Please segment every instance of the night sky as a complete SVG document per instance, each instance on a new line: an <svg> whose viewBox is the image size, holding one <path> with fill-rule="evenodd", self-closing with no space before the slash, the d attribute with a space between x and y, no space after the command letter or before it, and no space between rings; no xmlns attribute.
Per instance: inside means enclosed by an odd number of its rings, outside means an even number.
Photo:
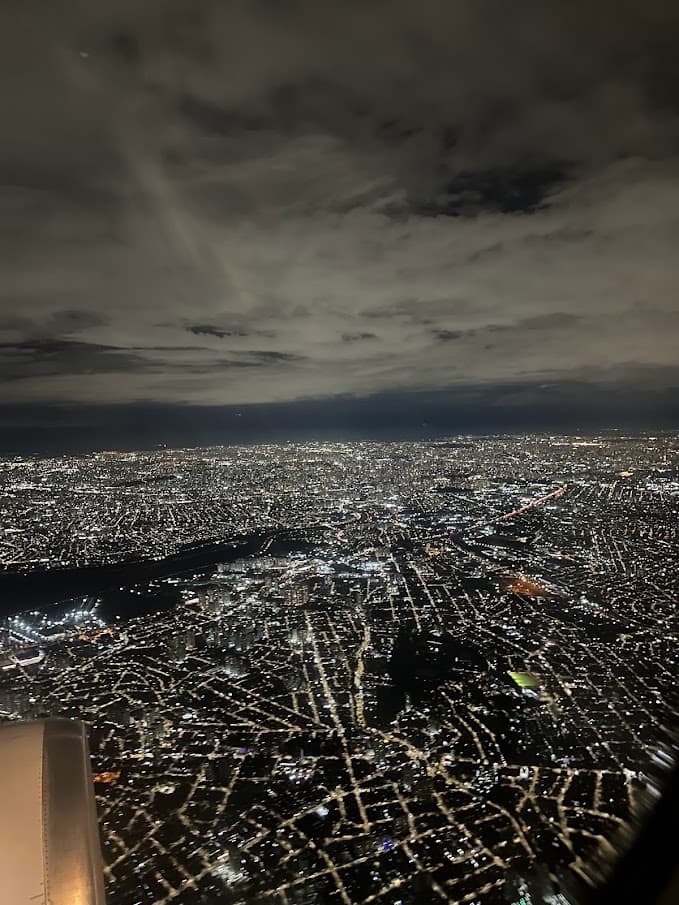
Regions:
<svg viewBox="0 0 679 905"><path fill-rule="evenodd" d="M47 2L9 0L1 33L0 248L0 450L29 452L314 437L403 437L495 430L679 427L679 4L674 0L526 0L388 0L318 0Z"/></svg>

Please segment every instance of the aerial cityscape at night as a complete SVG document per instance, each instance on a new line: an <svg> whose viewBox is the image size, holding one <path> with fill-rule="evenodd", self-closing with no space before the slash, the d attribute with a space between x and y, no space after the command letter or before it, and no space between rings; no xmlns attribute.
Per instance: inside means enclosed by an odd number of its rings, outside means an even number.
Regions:
<svg viewBox="0 0 679 905"><path fill-rule="evenodd" d="M679 215L679 3L675 0L523 0L115 0L10 2L0 36L0 601L0 905L672 905L679 905Z"/></svg>
<svg viewBox="0 0 679 905"><path fill-rule="evenodd" d="M5 457L0 464L0 600L0 718L4 721L58 715L82 719L88 728L109 898L114 905L227 903L420 905L424 903L570 903L603 877L656 797L674 757L675 686L679 660L676 580L678 560L679 440L674 433L634 436L611 432L595 436L463 436L425 442L310 443L98 454L57 458Z"/></svg>

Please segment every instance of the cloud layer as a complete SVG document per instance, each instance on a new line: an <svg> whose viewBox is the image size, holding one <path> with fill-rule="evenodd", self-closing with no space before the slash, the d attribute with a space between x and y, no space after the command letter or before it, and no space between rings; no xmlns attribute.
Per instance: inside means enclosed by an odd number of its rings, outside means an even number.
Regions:
<svg viewBox="0 0 679 905"><path fill-rule="evenodd" d="M558 386L572 382L670 389L677 384L679 192L679 10L673 2L527 3L424 1L172 3L70 3L64 16L37 2L15 7L13 27L2 32L2 122L0 365L4 402L156 403L217 406L285 402L315 397L449 389Z"/></svg>

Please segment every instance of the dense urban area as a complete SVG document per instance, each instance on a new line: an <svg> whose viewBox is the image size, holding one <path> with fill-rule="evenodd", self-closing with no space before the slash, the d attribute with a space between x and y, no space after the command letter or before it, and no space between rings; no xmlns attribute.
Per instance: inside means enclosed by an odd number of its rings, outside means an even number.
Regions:
<svg viewBox="0 0 679 905"><path fill-rule="evenodd" d="M59 715L81 718L88 725L109 898L118 905L247 905L393 905L569 902L604 873L659 790L671 764L679 657L677 608L679 441L675 434L636 438L615 432L598 437L463 437L411 443L316 443L98 454L69 458L0 460L0 719Z"/></svg>

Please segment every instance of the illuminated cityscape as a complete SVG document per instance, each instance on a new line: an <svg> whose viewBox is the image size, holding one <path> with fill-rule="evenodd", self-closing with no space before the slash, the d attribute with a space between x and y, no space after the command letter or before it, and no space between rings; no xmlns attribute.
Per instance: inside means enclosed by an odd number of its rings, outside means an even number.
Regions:
<svg viewBox="0 0 679 905"><path fill-rule="evenodd" d="M15 3L1 36L5 109L0 156L0 905L492 905L679 905L679 253L679 2L569 2L298 0L68 2Z"/></svg>
<svg viewBox="0 0 679 905"><path fill-rule="evenodd" d="M271 905L569 902L601 875L637 820L651 804L671 763L679 630L677 611L679 443L675 434L642 437L611 433L593 437L494 436L405 443L311 443L99 454L51 459L12 457L0 461L0 601L0 718L7 720L57 715L81 718L89 729L109 897L117 905L226 903Z"/></svg>

